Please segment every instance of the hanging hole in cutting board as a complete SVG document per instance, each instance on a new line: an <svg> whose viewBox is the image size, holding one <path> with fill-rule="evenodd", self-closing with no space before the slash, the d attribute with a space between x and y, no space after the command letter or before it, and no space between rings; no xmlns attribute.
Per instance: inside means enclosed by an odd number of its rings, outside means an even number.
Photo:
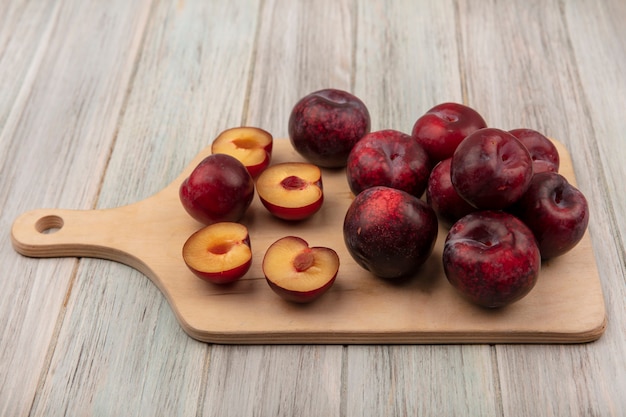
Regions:
<svg viewBox="0 0 626 417"><path fill-rule="evenodd" d="M56 215L49 215L41 218L36 222L35 227L38 232L44 234L50 234L58 232L64 225L64 222L62 218Z"/></svg>

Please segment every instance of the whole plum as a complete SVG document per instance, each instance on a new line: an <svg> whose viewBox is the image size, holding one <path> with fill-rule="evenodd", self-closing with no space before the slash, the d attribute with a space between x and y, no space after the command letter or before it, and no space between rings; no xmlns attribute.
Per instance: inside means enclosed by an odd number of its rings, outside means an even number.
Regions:
<svg viewBox="0 0 626 417"><path fill-rule="evenodd" d="M451 227L444 243L443 258L444 272L449 282L464 296L475 304L486 307L502 307L519 300L528 294L536 284L541 265L540 253L531 230L520 220L511 214L501 211L477 211L462 218Z"/></svg>
<svg viewBox="0 0 626 417"><path fill-rule="evenodd" d="M295 150L312 163L321 167L332 168L345 167L350 150L362 137L370 131L370 117L367 107L359 98L348 92L336 89L324 89L309 94L298 101L291 112L288 124L289 137Z"/></svg>
<svg viewBox="0 0 626 417"><path fill-rule="evenodd" d="M510 209L516 215L528 226L535 236L543 259L554 258L567 252L577 245L582 238L587 228L589 220L589 209L587 200L583 193L569 182L560 174L548 171L535 174L527 191Z"/></svg>
<svg viewBox="0 0 626 417"><path fill-rule="evenodd" d="M357 195L346 212L343 228L344 241L349 252L358 264L378 277L392 279L409 276L423 264L432 252L438 232L438 224L436 214L425 202L403 191L383 186L377 186L366 189Z"/></svg>
<svg viewBox="0 0 626 417"><path fill-rule="evenodd" d="M422 146L409 135L396 130L387 129L368 133L354 147L348 157L346 171L349 187L355 195L367 188L374 186L381 185L399 189L418 197L424 193L430 172L431 166L429 158Z"/></svg>
<svg viewBox="0 0 626 417"><path fill-rule="evenodd" d="M179 197L184 208L192 217L201 222L208 225L219 222L236 222L242 218L252 201L255 189L254 182L246 167L234 157L226 154L212 154L202 160L182 183L179 189Z"/></svg>
<svg viewBox="0 0 626 417"><path fill-rule="evenodd" d="M480 209L502 209L514 203L527 189L533 174L532 160L528 150L516 137L505 131L494 128L485 128L476 131L465 138L457 148L452 157L451 168L451 180L454 187L460 196L472 205Z"/></svg>
<svg viewBox="0 0 626 417"><path fill-rule="evenodd" d="M412 135L415 140L422 145L428 154L433 164L452 156L455 150L465 137L477 130L487 127L485 120L475 109L459 103L447 102L434 106L416 120L412 130Z"/></svg>

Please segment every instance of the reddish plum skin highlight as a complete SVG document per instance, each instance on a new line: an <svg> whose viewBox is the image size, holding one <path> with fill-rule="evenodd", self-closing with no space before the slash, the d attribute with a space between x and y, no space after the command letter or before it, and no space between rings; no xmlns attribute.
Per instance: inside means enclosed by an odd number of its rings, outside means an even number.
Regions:
<svg viewBox="0 0 626 417"><path fill-rule="evenodd" d="M448 227L464 216L478 210L462 198L461 198L452 184L450 174L451 158L447 158L436 165L431 172L429 178L426 191L426 202L430 205L440 218Z"/></svg>
<svg viewBox="0 0 626 417"><path fill-rule="evenodd" d="M403 191L383 186L376 186L367 189L357 195L348 209L344 221L343 231L345 243L350 254L359 265L376 276L388 279L406 277L414 273L426 260L432 252L438 231L438 224L436 214L425 202Z"/></svg>
<svg viewBox="0 0 626 417"><path fill-rule="evenodd" d="M478 211L462 218L451 227L444 244L443 257L444 272L449 282L464 296L472 302L481 306L491 308L503 307L519 300L528 294L536 284L541 266L540 253L532 233L525 224L511 214L500 211Z"/></svg>
<svg viewBox="0 0 626 417"><path fill-rule="evenodd" d="M558 172L560 165L560 157L556 146L545 136L536 130L525 128L515 129L508 131L524 144L530 153L533 164L533 170L534 174L542 172Z"/></svg>
<svg viewBox="0 0 626 417"><path fill-rule="evenodd" d="M289 221L301 221L309 218L319 211L323 205L324 199L323 195L315 202L305 206L294 208L288 208L276 205L264 200L261 203L266 207L268 211L278 218Z"/></svg>
<svg viewBox="0 0 626 417"><path fill-rule="evenodd" d="M222 154L212 154L201 161L179 187L179 197L184 208L195 219L207 225L219 222L229 221L236 222L242 218L252 201L255 189L254 182L246 167L238 160L230 155Z"/></svg>
<svg viewBox="0 0 626 417"><path fill-rule="evenodd" d="M314 290L302 292L290 291L280 287L270 280L266 280L269 286L277 295L286 300L293 303L303 304L310 303L321 297L324 294L332 287L336 279L336 275L323 286Z"/></svg>
<svg viewBox="0 0 626 417"><path fill-rule="evenodd" d="M295 150L311 162L321 167L334 168L345 167L349 153L356 143L370 131L370 116L366 105L357 97L347 92L335 89L324 89L309 94L298 101L292 110L288 123L288 131L291 142Z"/></svg>
<svg viewBox="0 0 626 417"><path fill-rule="evenodd" d="M526 148L519 140L509 133L495 128L485 128L476 131L463 140L452 157L451 168L451 181L458 194L470 204L480 209L492 209L497 210L506 208L519 199L529 186L533 173L531 156Z"/></svg>
<svg viewBox="0 0 626 417"><path fill-rule="evenodd" d="M430 109L423 115L416 120L412 130L412 136L416 141L422 145L430 157L431 163L435 164L440 161L451 157L458 146L465 137L477 130L488 126L482 116L474 109L459 103L449 102L445 102L437 105Z"/></svg>
<svg viewBox="0 0 626 417"><path fill-rule="evenodd" d="M368 133L354 147L348 157L346 171L349 187L355 195L367 188L375 186L386 186L404 191L419 198L424 193L427 183L431 165L428 155L421 145L413 140L411 136L399 131L389 129Z"/></svg>

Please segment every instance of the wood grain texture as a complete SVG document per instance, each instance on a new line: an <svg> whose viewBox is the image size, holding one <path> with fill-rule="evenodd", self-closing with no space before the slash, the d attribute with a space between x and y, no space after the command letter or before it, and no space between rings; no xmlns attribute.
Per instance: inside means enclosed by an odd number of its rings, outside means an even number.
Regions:
<svg viewBox="0 0 626 417"><path fill-rule="evenodd" d="M24 100L24 91L30 87L31 77L37 71L38 65L45 49L39 47L47 45L50 28L54 26L54 22L58 9L58 2L27 1L5 2L0 3L0 92L0 133L12 111L15 118L23 109L15 100Z"/></svg>
<svg viewBox="0 0 626 417"><path fill-rule="evenodd" d="M39 29L41 38L33 37L33 45L23 45L24 55L33 57L29 68L24 69L25 78L10 114L1 133L2 163L0 167L3 226L10 224L12 214L23 209L46 206L93 207L116 127L117 120L148 10L145 4L138 3L108 7L91 2L53 2L48 22L42 22ZM0 249L8 275L21 277L20 281L4 280L0 282L3 294L13 294L15 298L2 297L0 307L2 318L2 341L9 341L0 354L0 387L0 415L28 415L36 395L42 373L49 365L49 356L54 350L57 327L63 316L65 299L76 268L76 260L58 260L36 265L24 260L11 257L9 243L3 240ZM27 26L19 25L15 32L27 34ZM24 7L37 11L30 4L23 3Z"/></svg>
<svg viewBox="0 0 626 417"><path fill-rule="evenodd" d="M141 50L138 56L113 149L97 204L98 208L114 207L139 200L159 190L178 176L191 157L208 144L220 129L240 123L255 31L257 4L252 1L222 2L187 1L183 2L160 2L152 6ZM34 408L36 415L49 415L61 405L73 415L154 415L183 416L196 415L204 393L210 349L185 335L162 294L144 275L126 267L95 260L83 260L78 269L57 343L59 354L52 357L50 367L58 371L47 375ZM132 224L124 232L133 235L136 231ZM133 328L132 323L142 322L140 329ZM228 36L237 29L238 37Z"/></svg>
<svg viewBox="0 0 626 417"><path fill-rule="evenodd" d="M404 416L417 415L421 416L464 415L497 416L501 415L497 402L499 385L493 377L497 370L491 360L492 349L482 346L374 346L370 347L352 346L348 357L345 377L350 388L346 395L346 416L372 416L376 415L393 416Z"/></svg>
<svg viewBox="0 0 626 417"><path fill-rule="evenodd" d="M341 415L341 408L343 391L342 382L342 346L228 346L218 345L211 349L210 366L208 373L206 395L203 400L202 415L238 417L242 415L275 416L291 416L295 415L318 416L330 416Z"/></svg>
<svg viewBox="0 0 626 417"><path fill-rule="evenodd" d="M354 38L353 30L354 22L353 8L355 2L348 0L333 1L329 0L310 2L295 2L287 0L269 0L264 2L260 13L253 71L250 83L249 99L244 120L244 124L260 126L272 133L276 137L288 137L288 121L291 110L298 100L305 95L317 90L331 87L351 91L351 78L354 68L353 56ZM334 30L323 30L329 26Z"/></svg>
<svg viewBox="0 0 626 417"><path fill-rule="evenodd" d="M454 1L428 2L395 1L376 1L365 4L357 2L357 33L355 57L356 64L354 91L367 105L372 117L372 130L395 129L410 134L416 119L432 107L443 102L464 102L463 89L456 33L451 29L455 19Z"/></svg>
<svg viewBox="0 0 626 417"><path fill-rule="evenodd" d="M277 0L218 2L167 0L128 3L63 0L49 2L10 0L0 3L0 225L8 237L0 241L0 259L4 265L0 288L0 415L330 415L353 416L410 415L546 415L621 416L626 414L626 362L625 202L622 196L625 114L623 69L626 65L626 6L622 0L495 2L399 0L292 2ZM605 334L595 343L570 345L234 346L199 344L184 334L162 295L144 275L117 263L88 259L28 259L15 254L8 239L11 223L18 214L37 207L110 208L144 199L167 185L222 128L240 124L264 125L278 137L286 136L286 116L299 96L329 85L354 91L368 103L375 128L410 129L415 116L440 101L462 101L480 110L492 125L507 128L533 126L564 142L571 154L578 182L593 204L590 235L598 265L609 321Z"/></svg>

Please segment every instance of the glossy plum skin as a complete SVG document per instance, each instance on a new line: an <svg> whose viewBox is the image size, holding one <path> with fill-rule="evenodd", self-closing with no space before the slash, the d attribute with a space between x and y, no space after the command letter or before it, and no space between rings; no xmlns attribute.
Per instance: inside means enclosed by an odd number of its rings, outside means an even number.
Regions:
<svg viewBox="0 0 626 417"><path fill-rule="evenodd" d="M510 130L509 132L524 144L530 153L533 164L533 170L534 174L542 172L558 172L560 164L560 156L556 147L546 136L536 130L524 128Z"/></svg>
<svg viewBox="0 0 626 417"><path fill-rule="evenodd" d="M230 155L222 154L212 154L201 161L192 172L182 183L179 189L179 198L186 211L195 219L207 225L219 222L236 222L241 219L250 205L254 196L255 187L253 180L246 167L238 160Z"/></svg>
<svg viewBox="0 0 626 417"><path fill-rule="evenodd" d="M278 295L285 300L295 303L302 304L310 303L316 300L326 293L333 285L337 276L335 274L333 278L326 283L321 287L314 290L304 292L300 292L288 290L277 285L273 282L267 279L268 286Z"/></svg>
<svg viewBox="0 0 626 417"><path fill-rule="evenodd" d="M445 102L437 105L430 109L423 115L416 120L412 130L412 137L423 146L430 158L432 163L435 164L444 159L451 157L458 146L464 138L474 131L487 127L485 120L477 111L470 107L458 103L450 102Z"/></svg>
<svg viewBox="0 0 626 417"><path fill-rule="evenodd" d="M485 128L476 131L468 136L459 146L452 157L451 168L451 180L454 187L462 198L475 207L482 209L502 209L514 203L527 189L533 174L532 159L526 147L510 133L494 128Z"/></svg>
<svg viewBox="0 0 626 417"><path fill-rule="evenodd" d="M425 150L409 135L399 131L389 129L368 133L353 148L348 157L346 171L349 187L355 195L367 188L379 185L399 189L415 196L420 197L424 193L430 172L431 166L429 158Z"/></svg>
<svg viewBox="0 0 626 417"><path fill-rule="evenodd" d="M437 217L433 210L423 201L403 191L383 186L377 186L366 189L356 196L346 213L343 228L344 241L350 254L359 265L379 278L394 279L410 276L425 262L432 252L438 231Z"/></svg>
<svg viewBox="0 0 626 417"><path fill-rule="evenodd" d="M501 211L478 211L462 218L451 227L444 244L443 257L444 272L449 282L464 296L472 302L483 307L494 308L506 306L526 296L536 284L541 265L540 253L532 233L525 224L511 214Z"/></svg>
<svg viewBox="0 0 626 417"><path fill-rule="evenodd" d="M462 198L461 198L452 184L450 173L450 169L452 158L448 158L436 164L432 170L429 177L426 192L426 201L431 206L442 222L449 227L458 220L468 214L478 210Z"/></svg>
<svg viewBox="0 0 626 417"><path fill-rule="evenodd" d="M288 131L290 140L295 150L312 163L321 167L332 168L344 167L351 150L358 141L370 131L370 116L366 105L357 97L345 91L334 89L324 89L309 94L298 101L292 110L288 123Z"/></svg>
<svg viewBox="0 0 626 417"><path fill-rule="evenodd" d="M261 200L262 203L270 213L276 217L288 221L300 221L311 217L321 209L324 199L322 194L319 200L311 204L300 207L284 207L273 204L265 200Z"/></svg>
<svg viewBox="0 0 626 417"><path fill-rule="evenodd" d="M572 249L582 238L587 228L589 220L589 210L588 203L583 193L571 184L560 174L553 172L535 174L527 191L510 210L527 225L534 234L539 246L542 259L550 259L561 255Z"/></svg>

